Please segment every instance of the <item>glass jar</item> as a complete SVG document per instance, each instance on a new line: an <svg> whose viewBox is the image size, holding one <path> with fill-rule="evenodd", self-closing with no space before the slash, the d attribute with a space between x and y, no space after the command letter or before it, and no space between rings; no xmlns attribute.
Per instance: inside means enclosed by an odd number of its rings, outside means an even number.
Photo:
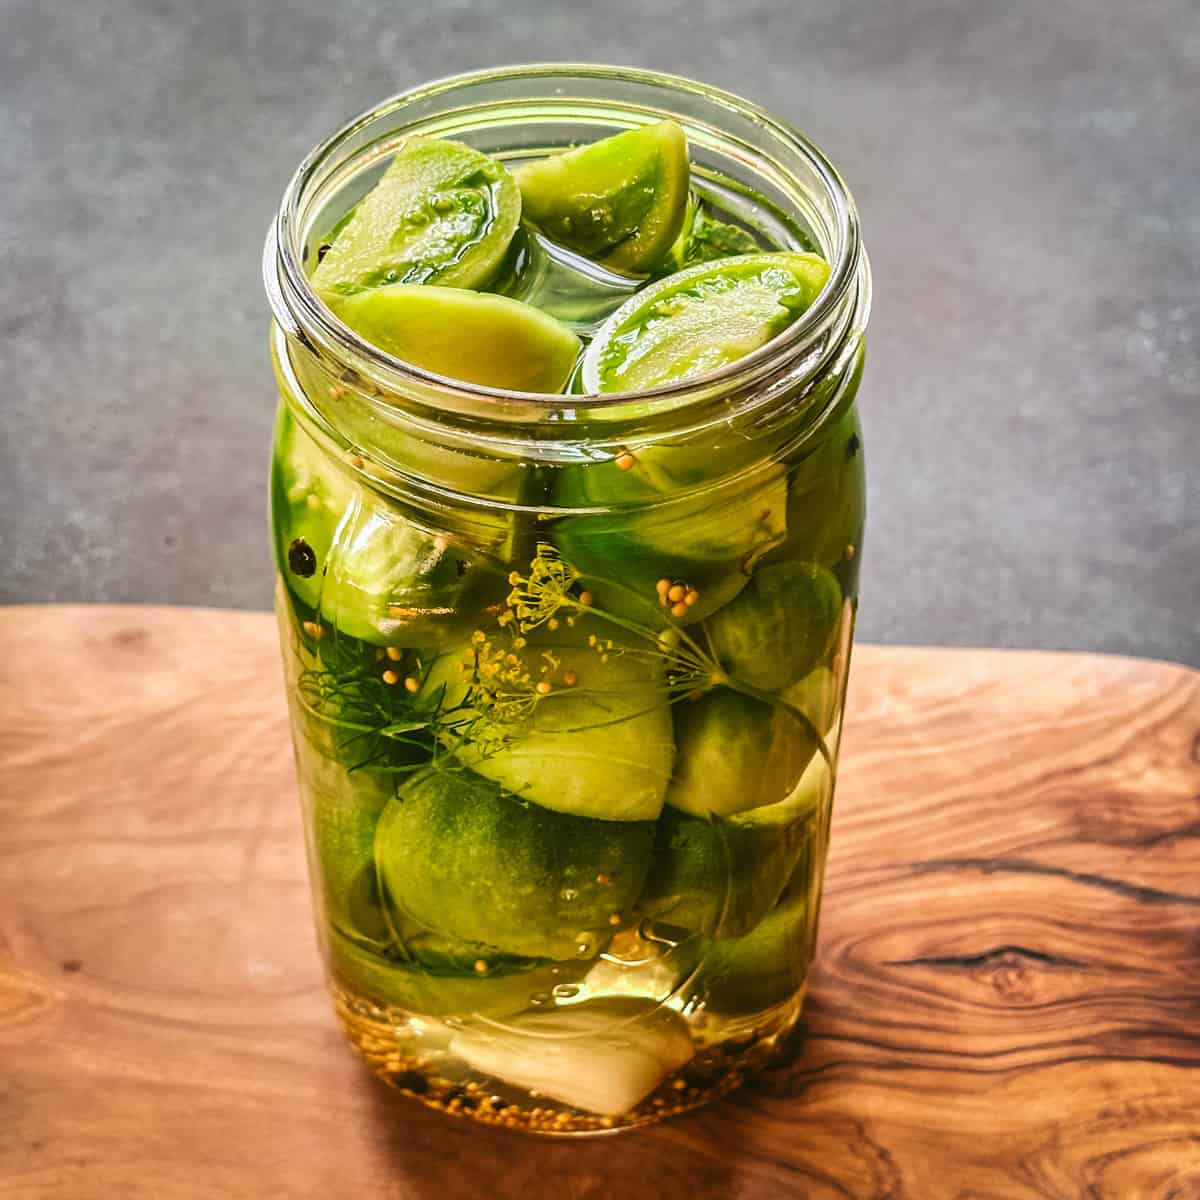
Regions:
<svg viewBox="0 0 1200 1200"><path fill-rule="evenodd" d="M854 618L864 513L863 455L856 407L870 280L851 197L825 156L793 130L743 99L683 79L621 68L547 64L459 76L396 97L356 120L308 155L289 186L266 245L265 276L275 320L271 343L280 392L271 486L278 611L317 922L335 1007L348 1037L379 1076L431 1106L536 1132L573 1133L633 1126L699 1105L736 1085L796 1023L813 954ZM497 391L436 376L376 351L330 315L306 282L322 234L371 187L403 135L419 133L463 141L510 163L669 117L684 126L703 203L756 228L776 246L818 250L833 267L827 287L799 320L763 348L708 376L639 393L549 396ZM577 328L612 300L600 292L582 299Z"/></svg>

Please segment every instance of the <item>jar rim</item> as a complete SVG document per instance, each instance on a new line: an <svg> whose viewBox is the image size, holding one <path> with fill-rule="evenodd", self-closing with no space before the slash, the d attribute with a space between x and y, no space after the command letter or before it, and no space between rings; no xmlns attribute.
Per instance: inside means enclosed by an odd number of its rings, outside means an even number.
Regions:
<svg viewBox="0 0 1200 1200"><path fill-rule="evenodd" d="M643 416L672 411L753 385L758 378L815 346L843 312L848 294L858 286L856 328L865 330L870 288L855 203L837 168L812 141L766 109L731 92L677 74L594 63L538 62L453 74L398 93L359 114L313 148L301 162L289 182L264 246L264 282L275 321L286 331L302 339L318 341L338 359L354 364L386 390L419 398L443 412L470 412L482 401L490 418L518 415L523 421L560 413L565 401L582 416L619 415L636 405ZM469 383L433 372L380 350L336 318L312 288L301 257L302 207L306 191L330 157L371 124L412 105L479 84L557 77L639 83L695 97L747 119L807 161L824 187L833 215L834 250L829 278L815 300L796 321L758 349L709 373L640 390L568 395L525 392Z"/></svg>

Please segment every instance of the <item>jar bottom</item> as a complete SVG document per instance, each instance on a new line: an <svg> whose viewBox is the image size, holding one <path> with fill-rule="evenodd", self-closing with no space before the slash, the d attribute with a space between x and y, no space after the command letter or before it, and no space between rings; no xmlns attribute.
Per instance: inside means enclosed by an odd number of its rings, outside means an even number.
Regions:
<svg viewBox="0 0 1200 1200"><path fill-rule="evenodd" d="M701 1012L688 1019L697 1050L688 1062L662 1079L646 1096L620 1115L598 1115L497 1079L475 1069L447 1049L452 1034L462 1023L432 1019L404 1010L382 1006L346 987L340 980L329 981L335 1013L348 1040L375 1076L399 1092L441 1113L543 1136L598 1136L651 1124L698 1108L738 1088L751 1075L770 1063L798 1022L803 1002L803 989L771 1009L743 1017L714 1019Z"/></svg>

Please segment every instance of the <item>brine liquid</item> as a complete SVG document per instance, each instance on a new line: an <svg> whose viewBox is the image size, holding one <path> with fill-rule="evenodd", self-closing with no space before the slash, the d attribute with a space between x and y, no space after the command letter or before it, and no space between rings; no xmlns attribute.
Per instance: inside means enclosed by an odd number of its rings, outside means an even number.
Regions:
<svg viewBox="0 0 1200 1200"><path fill-rule="evenodd" d="M674 505L675 478L697 491L711 466L707 447L648 446L644 489L627 505L588 494L586 472L642 481L633 453L524 472L484 520L461 531L364 483L362 454L338 463L300 429L286 403L277 432L272 501L281 582L277 597L317 919L338 1020L373 1072L406 1094L448 1113L545 1134L599 1133L651 1122L722 1096L770 1059L798 1019L815 941L855 598L863 493L852 388L823 446L799 463L767 462L743 491L741 480ZM793 608L822 630L802 668L778 683L739 681L713 648L714 627L759 577L801 570ZM712 739L687 723L716 693L738 693L734 721L756 721L796 768L767 800L752 785L703 812L666 792L691 770L701 785ZM572 324L583 340L636 289L626 280L535 240L517 248L506 291ZM703 181L697 210L754 236L762 248L808 248L809 239L731 189ZM570 769L625 722L632 731L622 759L586 763L588 811L513 783L535 755L540 785L570 786ZM530 711L595 694L588 722L529 734L508 716L514 694L484 677L511 670ZM610 816L626 802L663 726L668 753L656 812ZM760 678L796 648L778 644L769 611L748 644L737 627L724 636ZM411 788L450 763L457 772L436 804ZM444 469L483 472L493 464L447 455ZM558 605L524 625L538 570L538 601ZM469 494L478 481L469 474L445 485ZM520 819L494 812L501 789ZM628 885L609 909L595 894ZM414 827L412 814L422 802L435 819ZM747 437L724 441L719 452L740 453ZM463 675L479 682L465 697L455 691ZM776 715L794 718L781 736ZM562 867L551 892L542 881Z"/></svg>
<svg viewBox="0 0 1200 1200"><path fill-rule="evenodd" d="M599 1115L477 1070L451 1048L459 1023L439 1022L372 1002L334 979L329 983L336 1014L347 1038L380 1080L438 1111L544 1135L595 1134L647 1124L697 1108L736 1089L751 1074L771 1063L801 1016L802 991L769 1010L739 1019L711 1019L699 1011L688 1020L696 1051L687 1064L668 1074L648 1093L623 1113ZM594 1069L604 1069L604 1050L598 1047ZM530 1055L547 1052L544 1042L527 1048Z"/></svg>

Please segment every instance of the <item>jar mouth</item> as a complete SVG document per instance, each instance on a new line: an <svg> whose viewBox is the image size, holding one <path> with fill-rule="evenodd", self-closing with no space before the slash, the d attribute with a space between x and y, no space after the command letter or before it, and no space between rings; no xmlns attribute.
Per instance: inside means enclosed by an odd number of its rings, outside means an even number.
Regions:
<svg viewBox="0 0 1200 1200"><path fill-rule="evenodd" d="M264 280L274 318L286 333L312 344L387 390L435 409L497 420L564 420L564 408L589 419L673 413L703 401L742 390L825 341L851 307L854 327L864 330L869 310L869 279L854 200L839 173L826 156L800 132L765 109L730 92L681 76L639 69L583 63L535 63L457 74L399 93L359 115L309 152L291 178L264 247ZM303 247L311 222L308 202L347 148L361 142L370 127L409 110L434 107L456 93L482 85L548 82L544 100L508 100L509 108L559 106L565 111L580 104L582 99L551 88L552 79L640 85L744 121L771 139L772 145L801 159L821 186L828 216L822 249L832 269L824 287L804 313L777 336L749 354L709 373L643 390L571 394L532 393L473 384L432 372L380 350L342 323L318 297L303 266ZM606 117L645 123L679 115L668 108L613 99L603 107ZM448 113L468 126L481 120L493 103L482 101ZM439 123L439 118L426 117L392 129L391 138ZM825 354L817 354L808 367L815 370Z"/></svg>

